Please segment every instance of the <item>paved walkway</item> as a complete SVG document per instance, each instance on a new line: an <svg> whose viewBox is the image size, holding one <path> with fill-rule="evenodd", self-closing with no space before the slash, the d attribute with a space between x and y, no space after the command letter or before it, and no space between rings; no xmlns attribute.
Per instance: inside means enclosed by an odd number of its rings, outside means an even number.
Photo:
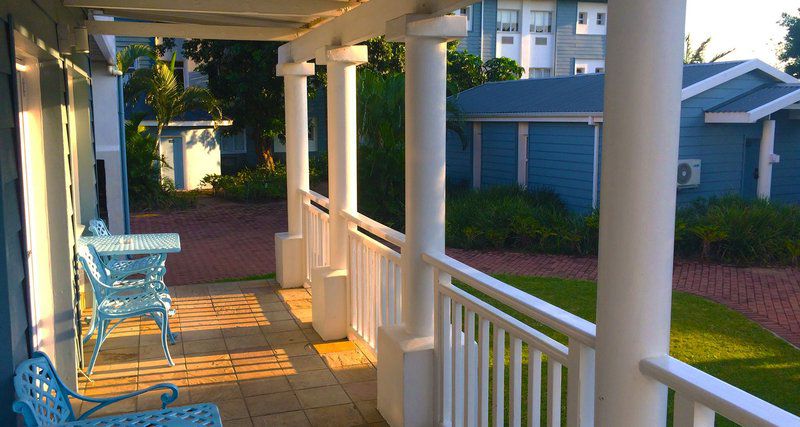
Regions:
<svg viewBox="0 0 800 427"><path fill-rule="evenodd" d="M135 215L132 221L133 232L177 232L181 234L183 252L169 256L167 283L173 285L208 282L275 272L274 234L286 230L285 203L245 204L222 202L212 199L202 199L198 210L161 214ZM676 263L674 279L675 289L703 296L737 310L795 345L800 347L800 270L787 268L745 268L681 261ZM492 251L469 251L453 249L448 251L449 255L485 272L595 280L597 272L596 258L589 258Z"/></svg>

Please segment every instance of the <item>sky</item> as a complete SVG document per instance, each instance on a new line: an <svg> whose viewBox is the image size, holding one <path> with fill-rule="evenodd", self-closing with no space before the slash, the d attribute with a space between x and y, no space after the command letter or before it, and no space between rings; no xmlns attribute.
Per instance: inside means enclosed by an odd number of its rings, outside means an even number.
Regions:
<svg viewBox="0 0 800 427"><path fill-rule="evenodd" d="M713 37L706 51L708 56L726 50L734 48L736 49L723 60L747 59L758 58L771 65L781 68L777 56L778 44L783 38L786 30L777 23L784 11L797 16L800 5L800 0L687 0L686 32L692 36L693 46L709 37Z"/></svg>

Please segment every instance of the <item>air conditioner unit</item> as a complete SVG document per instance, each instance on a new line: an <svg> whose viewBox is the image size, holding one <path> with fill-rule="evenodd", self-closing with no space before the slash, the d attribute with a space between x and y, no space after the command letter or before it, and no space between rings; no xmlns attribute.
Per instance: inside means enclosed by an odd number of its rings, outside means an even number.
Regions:
<svg viewBox="0 0 800 427"><path fill-rule="evenodd" d="M701 159L686 159L684 160L679 160L677 172L677 184L678 188L694 188L700 186L701 166Z"/></svg>

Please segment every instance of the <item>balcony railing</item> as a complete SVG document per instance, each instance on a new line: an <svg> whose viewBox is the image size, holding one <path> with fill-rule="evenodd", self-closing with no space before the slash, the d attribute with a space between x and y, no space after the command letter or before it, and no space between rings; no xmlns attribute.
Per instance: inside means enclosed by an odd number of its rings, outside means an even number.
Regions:
<svg viewBox="0 0 800 427"><path fill-rule="evenodd" d="M439 418L442 424L455 426L498 425L521 426L525 417L529 426L560 426L565 405L568 426L590 426L594 424L595 348L596 325L440 253L427 253L422 259L434 268L435 330ZM356 212L343 212L350 226L348 248L348 285L350 338L362 341L376 356L378 327L402 323L402 248L406 242L403 234ZM669 356L641 361L640 371L675 391L674 426L711 427L717 414L743 425L800 426L800 418ZM318 193L304 192L304 232L308 270L329 264L328 199ZM566 336L569 344L564 345L499 308L453 284L453 279L537 322ZM565 368L568 372L566 402L562 402L562 379Z"/></svg>

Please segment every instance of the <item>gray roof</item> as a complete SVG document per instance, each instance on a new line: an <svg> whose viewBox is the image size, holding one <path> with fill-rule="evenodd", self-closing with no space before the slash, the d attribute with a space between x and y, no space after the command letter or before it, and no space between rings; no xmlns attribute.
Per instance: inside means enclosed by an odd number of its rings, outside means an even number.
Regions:
<svg viewBox="0 0 800 427"><path fill-rule="evenodd" d="M452 98L465 115L503 115L575 113L594 113L603 112L604 74L586 74L573 76L486 83L486 84L464 91ZM685 65L683 69L683 88L687 87L741 64L746 61L730 61L717 63Z"/></svg>
<svg viewBox="0 0 800 427"><path fill-rule="evenodd" d="M778 83L774 84L769 84L761 86L751 91L734 98L711 109L707 112L717 113L738 112L749 112L763 105L795 92L800 93L800 83Z"/></svg>

